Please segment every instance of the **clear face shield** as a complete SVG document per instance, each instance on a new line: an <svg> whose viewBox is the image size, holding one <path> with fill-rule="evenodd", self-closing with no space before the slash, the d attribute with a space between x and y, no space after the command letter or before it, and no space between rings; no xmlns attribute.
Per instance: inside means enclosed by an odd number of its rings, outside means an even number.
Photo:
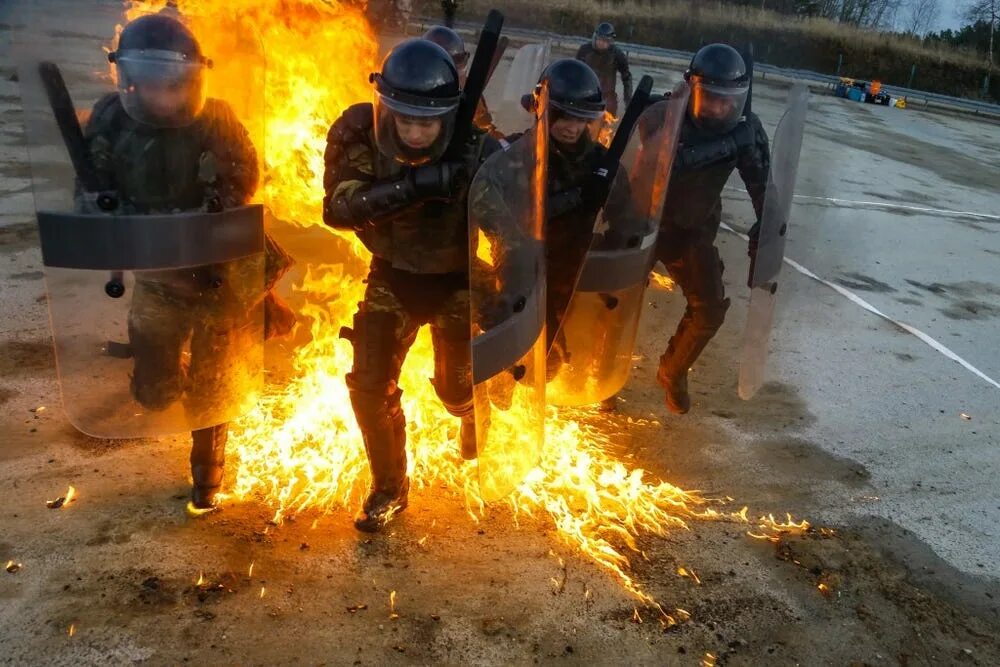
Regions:
<svg viewBox="0 0 1000 667"><path fill-rule="evenodd" d="M376 91L374 103L375 127L375 139L379 150L383 155L400 163L413 166L434 162L442 157L453 135L458 104L457 100L441 106L428 106L416 103L415 99L405 101Z"/></svg>
<svg viewBox="0 0 1000 667"><path fill-rule="evenodd" d="M692 76L689 82L691 86L691 93L689 105L689 114L695 125L704 130L722 133L727 132L734 128L742 117L749 89L748 83L732 86L726 86L705 83L700 77Z"/></svg>
<svg viewBox="0 0 1000 667"><path fill-rule="evenodd" d="M595 33L592 40L594 49L600 52L605 52L611 49L614 44L614 39L609 37L599 35Z"/></svg>
<svg viewBox="0 0 1000 667"><path fill-rule="evenodd" d="M550 98L549 127L549 137L561 146L575 146L586 136L590 142L598 140L602 129L605 112L604 104L566 104Z"/></svg>
<svg viewBox="0 0 1000 667"><path fill-rule="evenodd" d="M182 127L193 123L204 108L207 70L211 67L210 61L192 61L179 52L158 50L123 50L112 55L116 69L119 94L125 111L136 121L155 127Z"/></svg>

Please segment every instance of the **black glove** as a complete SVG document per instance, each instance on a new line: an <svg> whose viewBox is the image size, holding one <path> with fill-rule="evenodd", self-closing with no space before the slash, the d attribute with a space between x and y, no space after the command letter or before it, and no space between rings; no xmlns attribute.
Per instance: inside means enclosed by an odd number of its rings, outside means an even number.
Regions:
<svg viewBox="0 0 1000 667"><path fill-rule="evenodd" d="M581 198L583 206L588 210L596 212L604 207L608 198L612 184L617 172L617 164L610 170L599 169L589 174L581 185Z"/></svg>
<svg viewBox="0 0 1000 667"><path fill-rule="evenodd" d="M419 200L434 199L449 199L457 196L465 186L468 179L468 169L463 162L445 161L416 167L410 170L407 175L407 182L414 192L415 198Z"/></svg>
<svg viewBox="0 0 1000 667"><path fill-rule="evenodd" d="M750 258L747 282L748 288L753 288L752 284L759 245L760 221L758 220L750 229L748 233L748 257Z"/></svg>

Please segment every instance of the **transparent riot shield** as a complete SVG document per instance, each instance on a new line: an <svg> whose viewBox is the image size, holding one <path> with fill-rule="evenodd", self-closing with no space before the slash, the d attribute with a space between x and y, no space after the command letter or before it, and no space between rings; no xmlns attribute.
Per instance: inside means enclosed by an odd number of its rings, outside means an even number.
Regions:
<svg viewBox="0 0 1000 667"><path fill-rule="evenodd" d="M538 93L539 122L505 150L494 154L481 166L471 185L469 203L472 358L480 493L485 502L499 500L511 493L540 461L544 437L545 387L545 293L544 224L547 140L546 91Z"/></svg>
<svg viewBox="0 0 1000 667"><path fill-rule="evenodd" d="M110 438L157 436L209 427L238 417L254 404L262 389L265 279L263 209L254 200L263 145L263 57L259 41L242 26L238 37L208 37L201 42L206 58L225 63L222 81L208 62L180 62L169 53L117 50L114 38L122 15L102 6L80 18L73 2L63 10L34 14L16 39L19 74L52 331L64 408L71 424L90 436ZM48 47L61 35L86 29L94 39L75 40L57 50ZM173 13L200 38L202 25L223 31L216 21L200 23ZM103 44L111 45L118 59L111 66ZM162 99L165 85L184 94Z"/></svg>
<svg viewBox="0 0 1000 667"><path fill-rule="evenodd" d="M598 216L592 245L583 260L576 286L548 354L551 379L547 391L548 402L556 405L573 406L592 404L613 396L625 385L632 366L632 356L649 273L655 261L655 246L680 125L687 105L688 89L683 83L668 99L652 105L641 115L631 136L605 207Z"/></svg>
<svg viewBox="0 0 1000 667"><path fill-rule="evenodd" d="M772 144L770 170L751 285L751 298L740 358L738 393L743 400L751 399L763 383L779 285L778 278L782 265L808 104L808 88L798 83L790 90L787 108L777 126Z"/></svg>
<svg viewBox="0 0 1000 667"><path fill-rule="evenodd" d="M524 45L516 52L505 80L502 98L493 113L494 121L497 128L506 135L525 131L535 123L535 114L522 106L522 97L531 94L550 58L550 44L547 39L545 42Z"/></svg>

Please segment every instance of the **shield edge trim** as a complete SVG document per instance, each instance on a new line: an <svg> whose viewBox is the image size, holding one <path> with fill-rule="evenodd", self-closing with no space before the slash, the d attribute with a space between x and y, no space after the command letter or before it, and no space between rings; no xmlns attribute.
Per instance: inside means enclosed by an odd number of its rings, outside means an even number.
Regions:
<svg viewBox="0 0 1000 667"><path fill-rule="evenodd" d="M48 267L89 270L156 270L228 262L264 251L263 205L253 204L216 213L199 212L163 215L94 215L47 211L37 211L37 217L44 265Z"/></svg>

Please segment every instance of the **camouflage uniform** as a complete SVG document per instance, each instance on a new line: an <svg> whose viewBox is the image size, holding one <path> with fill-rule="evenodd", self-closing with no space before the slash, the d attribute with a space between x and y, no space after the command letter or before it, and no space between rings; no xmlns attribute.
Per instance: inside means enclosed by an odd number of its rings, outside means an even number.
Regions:
<svg viewBox="0 0 1000 667"><path fill-rule="evenodd" d="M354 364L346 380L371 463L376 488L399 489L406 476L405 421L400 402L398 381L403 362L421 326L430 324L435 361L433 386L449 413L471 422L473 411L470 338L469 245L465 194L448 201L418 201L398 212L390 219L355 227L341 220L326 219L334 227L353 230L373 256L363 302L359 304L350 336L354 350ZM347 109L329 130L325 159L325 211L329 211L331 200L348 197L367 185L399 178L407 168L379 153L374 137L372 104L358 104ZM478 154L470 157L470 174L496 143L479 133Z"/></svg>
<svg viewBox="0 0 1000 667"><path fill-rule="evenodd" d="M730 132L723 135L699 130L688 117L683 123L658 237L657 259L663 263L672 279L679 285L687 301L686 311L661 360L660 373L668 377L688 369L721 326L730 302L725 296L722 276L724 268L715 241L721 220L721 192L734 168L738 171L750 196L758 221L761 216L769 173L770 157L767 135L758 117L751 113Z"/></svg>
<svg viewBox="0 0 1000 667"><path fill-rule="evenodd" d="M598 51L591 41L580 46L575 59L585 62L598 75L608 112L617 117L619 102L616 90L617 76L621 75L624 97L624 104L628 104L632 96L632 77L629 66L628 57L618 46L613 44L606 51Z"/></svg>
<svg viewBox="0 0 1000 667"><path fill-rule="evenodd" d="M260 284L265 259L253 257L224 264L137 273L129 315L129 346L135 362L131 390L136 400L150 410L162 410L181 399L191 421L200 421L199 415L218 413L214 406L231 404L246 382L241 356L260 339L264 310L278 317L284 330L291 327L290 313ZM195 123L181 128L156 128L133 120L124 110L118 94L112 93L97 102L83 132L102 190L116 192L122 213L151 214L191 210L219 210L247 204L258 184L257 154L247 132L225 101L209 99ZM220 478L227 427L226 423L193 432L192 465L198 484L196 465L218 466ZM290 258L268 239L267 286L272 286L290 265ZM189 343L190 359L183 359Z"/></svg>

